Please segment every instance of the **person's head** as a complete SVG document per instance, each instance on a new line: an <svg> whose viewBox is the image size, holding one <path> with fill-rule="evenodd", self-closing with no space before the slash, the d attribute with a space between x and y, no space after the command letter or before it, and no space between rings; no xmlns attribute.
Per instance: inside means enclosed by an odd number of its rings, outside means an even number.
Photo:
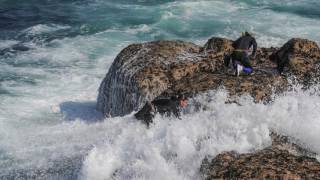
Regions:
<svg viewBox="0 0 320 180"><path fill-rule="evenodd" d="M252 36L252 34L247 31L243 32L242 31L241 36Z"/></svg>
<svg viewBox="0 0 320 180"><path fill-rule="evenodd" d="M188 106L188 100L186 96L182 94L183 95L179 95L178 100L179 98L179 103L180 107L185 108Z"/></svg>
<svg viewBox="0 0 320 180"><path fill-rule="evenodd" d="M244 34L246 35L244 36L251 36L251 34L250 33L246 31Z"/></svg>

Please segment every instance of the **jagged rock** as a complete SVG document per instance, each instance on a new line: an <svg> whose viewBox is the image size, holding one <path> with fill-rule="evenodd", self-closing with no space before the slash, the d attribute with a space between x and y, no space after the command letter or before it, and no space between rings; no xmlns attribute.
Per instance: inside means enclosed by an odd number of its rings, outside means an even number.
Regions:
<svg viewBox="0 0 320 180"><path fill-rule="evenodd" d="M210 38L203 48L192 43L177 41L157 41L139 44L134 44L129 46L120 52L111 66L106 76L100 86L97 107L104 115L119 116L125 115L135 111L139 111L146 103L160 98L173 96L180 93L190 96L202 92L223 87L229 92L230 96L237 96L245 94L249 94L253 97L255 101L267 101L271 100L272 94L284 91L288 88L288 79L284 76L277 76L271 71L276 68L276 64L270 61L269 57L279 65L284 63L282 61L290 63L289 72L303 72L304 82L309 82L312 80L307 78L311 69L314 75L318 73L317 65L320 60L319 55L320 51L316 43L308 40L300 39L292 39L281 48L258 48L256 59L253 63L254 74L250 76L235 77L226 70L224 63L224 57L232 51L232 41L224 38ZM299 73L293 73L293 75L299 75Z"/></svg>
<svg viewBox="0 0 320 180"><path fill-rule="evenodd" d="M229 39L213 37L214 38L209 39L201 50L201 51L208 52L220 53L224 54L225 53L231 53L234 48L232 46L233 41L229 40Z"/></svg>
<svg viewBox="0 0 320 180"><path fill-rule="evenodd" d="M216 156L215 158L210 161L206 158L202 164L200 170L205 180L218 179L320 179L320 163L314 157L306 156L307 155L314 155L313 153L295 144L288 141L289 137L273 134L272 137L273 142L271 146L256 152L245 154L239 154L235 152L225 152Z"/></svg>
<svg viewBox="0 0 320 180"><path fill-rule="evenodd" d="M271 60L277 63L279 71L282 72L287 65L290 70L289 72L301 79L305 77L307 78L311 76L316 77L315 73L318 74L319 65L318 64L320 60L320 50L318 46L315 42L306 39L294 38L286 43L281 49L272 54L270 57Z"/></svg>

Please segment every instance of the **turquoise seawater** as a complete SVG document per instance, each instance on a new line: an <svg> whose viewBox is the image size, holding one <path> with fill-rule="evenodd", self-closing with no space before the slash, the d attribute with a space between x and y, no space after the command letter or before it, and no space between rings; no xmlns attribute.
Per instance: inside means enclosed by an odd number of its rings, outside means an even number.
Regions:
<svg viewBox="0 0 320 180"><path fill-rule="evenodd" d="M130 115L122 118L103 119L95 107L98 87L116 55L129 44L164 39L184 40L203 45L212 35L234 39L246 30L254 33L260 47L280 46L293 37L307 38L320 43L320 0L201 0L197 1L115 0L0 0L0 179L194 179L200 179L198 169L204 155L215 155L225 150L234 150L245 152L264 147L270 143L268 132L271 127L300 139L315 151L320 153L320 122L315 121L320 118L318 110L319 96L298 91L279 98L275 103L270 105L254 104L246 97L241 98L245 106L240 107L223 103L226 97L223 91L210 94L211 103L207 103L205 96L196 98L209 107L208 111L199 113L195 112L184 116L182 121L167 118L157 117L155 126L147 129Z"/></svg>

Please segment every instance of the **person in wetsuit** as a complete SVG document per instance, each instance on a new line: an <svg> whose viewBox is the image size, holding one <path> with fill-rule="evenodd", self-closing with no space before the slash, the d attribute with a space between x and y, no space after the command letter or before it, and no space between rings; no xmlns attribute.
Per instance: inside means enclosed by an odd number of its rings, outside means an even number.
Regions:
<svg viewBox="0 0 320 180"><path fill-rule="evenodd" d="M142 120L149 126L150 122L151 124L153 119L156 113L167 116L171 116L174 115L174 116L179 118L181 114L181 110L187 107L188 103L188 99L183 95L181 95L177 97L174 96L169 99L158 99L151 102L146 103L146 104L140 111L135 114L135 116L138 120Z"/></svg>
<svg viewBox="0 0 320 180"><path fill-rule="evenodd" d="M249 74L252 73L253 69L250 62L249 61L249 57L248 52L252 45L253 47L252 58L255 59L257 48L257 43L255 39L250 33L246 32L245 31L244 35L239 38L235 41L234 41L232 45L234 49L233 53L231 55L232 60L233 64L236 69L236 72L238 76L241 72L242 71ZM239 63L244 67L238 66Z"/></svg>

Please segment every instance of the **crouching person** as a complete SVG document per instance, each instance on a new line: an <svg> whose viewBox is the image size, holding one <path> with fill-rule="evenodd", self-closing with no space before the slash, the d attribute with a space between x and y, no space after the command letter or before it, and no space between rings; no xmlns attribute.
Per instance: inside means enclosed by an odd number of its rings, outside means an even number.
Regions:
<svg viewBox="0 0 320 180"><path fill-rule="evenodd" d="M232 47L233 45L234 50L231 56L233 63L233 65L236 71L235 70L235 75L238 76L243 72L243 73L250 74L253 72L253 69L250 62L249 63L249 58L248 54L249 50L253 45L253 51L251 56L253 60L254 59L255 59L257 48L257 43L255 39L250 33L246 32L244 34L234 42L233 41Z"/></svg>

